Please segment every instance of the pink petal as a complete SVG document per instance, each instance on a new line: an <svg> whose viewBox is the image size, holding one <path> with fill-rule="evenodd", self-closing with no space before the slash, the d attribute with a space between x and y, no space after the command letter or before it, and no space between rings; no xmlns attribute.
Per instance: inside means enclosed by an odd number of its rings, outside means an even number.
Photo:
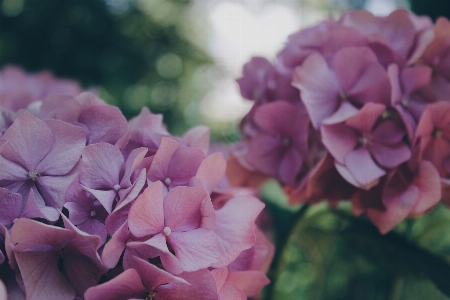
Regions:
<svg viewBox="0 0 450 300"><path fill-rule="evenodd" d="M186 144L186 146L198 149L202 151L205 155L207 155L209 147L210 141L210 131L209 127L203 126L195 126L187 131L183 136L182 139Z"/></svg>
<svg viewBox="0 0 450 300"><path fill-rule="evenodd" d="M114 268L117 264L125 248L128 241L129 237L128 223L126 221L112 236L110 240L106 243L102 253L102 259L103 263L106 267L110 269Z"/></svg>
<svg viewBox="0 0 450 300"><path fill-rule="evenodd" d="M420 196L419 200L412 209L412 214L419 215L424 213L439 202L441 198L441 190L439 180L439 174L435 167L431 163L427 161L421 161L418 167L416 178L414 179L414 183L418 188L420 192Z"/></svg>
<svg viewBox="0 0 450 300"><path fill-rule="evenodd" d="M244 293L246 297L257 297L260 293L263 287L269 284L270 280L266 276L265 274L259 271L229 271L227 281L233 284L239 288Z"/></svg>
<svg viewBox="0 0 450 300"><path fill-rule="evenodd" d="M281 162L278 173L279 178L281 182L293 186L298 174L300 173L303 162L303 158L301 154L300 154L298 150L291 147L285 154Z"/></svg>
<svg viewBox="0 0 450 300"><path fill-rule="evenodd" d="M167 137L163 137L161 141L161 145L155 155L151 166L148 172L148 178L153 181L160 180L164 180L167 176L169 165L170 160L176 150L180 147L180 143L175 140L175 139Z"/></svg>
<svg viewBox="0 0 450 300"><path fill-rule="evenodd" d="M186 272L196 271L200 269L209 267L215 263L219 257L217 242L216 237L213 231L204 228L200 228L184 232L172 232L170 236L167 237L168 242L174 250L176 256L180 261L182 267Z"/></svg>
<svg viewBox="0 0 450 300"><path fill-rule="evenodd" d="M138 273L135 269L128 269L109 281L100 285L89 288L86 292L84 296L86 300L120 300L125 299L136 298L143 299L148 293L147 289L143 286L140 275Z"/></svg>
<svg viewBox="0 0 450 300"><path fill-rule="evenodd" d="M204 159L200 165L195 176L201 183L204 188L210 193L212 192L214 188L218 185L223 178L225 174L226 168L226 161L221 153L213 153Z"/></svg>
<svg viewBox="0 0 450 300"><path fill-rule="evenodd" d="M172 231L185 231L197 228L202 224L202 208L204 201L209 201L209 195L204 188L184 187L176 187L167 194L164 200L164 226L170 227Z"/></svg>
<svg viewBox="0 0 450 300"><path fill-rule="evenodd" d="M222 300L230 299L239 300L246 300L247 298L245 294L234 284L229 282L225 282L221 289L219 291L219 299Z"/></svg>
<svg viewBox="0 0 450 300"><path fill-rule="evenodd" d="M130 232L137 237L142 237L159 233L164 229L164 217L163 200L165 205L163 184L159 181L144 189L146 190L139 196L130 209L128 221L129 223Z"/></svg>
<svg viewBox="0 0 450 300"><path fill-rule="evenodd" d="M156 300L174 299L181 300L190 300L194 299L211 300L218 300L217 290L214 278L208 270L204 269L194 272L186 272L178 275L187 281L189 285L182 283L171 283L159 286L157 289L157 296Z"/></svg>
<svg viewBox="0 0 450 300"><path fill-rule="evenodd" d="M254 223L257 217L264 207L264 204L255 197L241 197L237 196L228 200L222 208L216 211L217 219L214 229L217 237L217 241L219 248L219 261L212 266L217 267L225 267L238 257L241 252L253 246L255 243Z"/></svg>
<svg viewBox="0 0 450 300"><path fill-rule="evenodd" d="M153 265L142 259L133 256L133 265L140 275L144 284L149 292L154 291L161 285L171 283L183 283L189 285L187 281L179 277L173 275L164 270L157 267Z"/></svg>
<svg viewBox="0 0 450 300"><path fill-rule="evenodd" d="M187 185L189 181L196 173L201 163L205 158L205 156L203 152L197 149L185 147L181 147L176 150L171 158L167 172L166 176L172 180L171 186ZM163 181L166 178L162 178Z"/></svg>

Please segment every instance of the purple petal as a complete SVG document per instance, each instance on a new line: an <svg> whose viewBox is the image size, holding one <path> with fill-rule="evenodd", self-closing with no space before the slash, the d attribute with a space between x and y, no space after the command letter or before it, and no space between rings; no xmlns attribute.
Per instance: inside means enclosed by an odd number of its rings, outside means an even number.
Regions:
<svg viewBox="0 0 450 300"><path fill-rule="evenodd" d="M368 151L364 148L359 148L347 154L344 159L345 165L357 182L359 187L364 189L370 186L382 176L386 174L386 172L375 164Z"/></svg>
<svg viewBox="0 0 450 300"><path fill-rule="evenodd" d="M124 162L124 159L122 154L118 148L112 145L105 143L100 143L98 144L89 145L83 150L80 168L80 183L91 189L100 190L106 189L113 190L115 185L119 184L119 173Z"/></svg>
<svg viewBox="0 0 450 300"><path fill-rule="evenodd" d="M210 194L214 188L218 185L223 178L225 174L226 168L226 161L221 153L214 153L205 158L200 165L195 176L202 184L203 188L204 187Z"/></svg>
<svg viewBox="0 0 450 300"><path fill-rule="evenodd" d="M0 224L7 226L12 225L15 219L20 217L22 209L22 196L16 193L10 194L5 188L0 188Z"/></svg>
<svg viewBox="0 0 450 300"><path fill-rule="evenodd" d="M143 193L139 196L130 209L128 221L129 223L130 232L137 237L142 237L159 233L164 229L164 212L163 208L164 194L163 184L159 181L145 189Z"/></svg>
<svg viewBox="0 0 450 300"><path fill-rule="evenodd" d="M126 246L129 236L128 224L126 221L112 236L110 240L106 244L102 253L102 260L105 266L110 269L114 268L117 264Z"/></svg>
<svg viewBox="0 0 450 300"><path fill-rule="evenodd" d="M293 77L293 86L297 87L300 90L302 98L312 122L314 128L318 129L324 119L328 117L338 108L339 102L338 96L341 88L335 76L326 63L325 58L318 54L311 54L304 62L301 66L296 68Z"/></svg>
<svg viewBox="0 0 450 300"><path fill-rule="evenodd" d="M2 152L2 156L18 164L27 169L27 171L34 171L39 162L49 153L53 145L54 141L51 130L49 128L44 122L38 119L29 112L25 112L15 120L13 124L4 134L2 138L8 141Z"/></svg>
<svg viewBox="0 0 450 300"><path fill-rule="evenodd" d="M378 164L384 167L393 168L410 159L411 157L411 149L405 143L401 142L399 144L393 145L374 144L370 146L371 152Z"/></svg>
<svg viewBox="0 0 450 300"><path fill-rule="evenodd" d="M113 144L117 142L128 130L128 125L127 121L119 109L115 106L103 105L96 105L83 110L77 120L88 128L89 134L88 144L92 144L102 142Z"/></svg>
<svg viewBox="0 0 450 300"><path fill-rule="evenodd" d="M71 171L80 158L82 150L84 149L86 140L84 130L79 127L71 125L67 123L55 120L45 120L45 123L52 132L54 140L53 146L50 151L43 160L39 162L35 169L29 171L37 171L43 174L53 176L65 175Z"/></svg>
<svg viewBox="0 0 450 300"><path fill-rule="evenodd" d="M158 150L155 155L149 170L148 173L148 178L153 181L164 180L167 176L170 161L172 157L176 150L180 147L180 143L175 140L175 139L167 137L163 137L161 141L161 145L159 146Z"/></svg>
<svg viewBox="0 0 450 300"><path fill-rule="evenodd" d="M358 140L358 135L357 131L349 127L342 123L338 124L330 125L323 125L321 128L322 141L325 146L332 156L341 164L343 164L345 156L350 152L357 146Z"/></svg>

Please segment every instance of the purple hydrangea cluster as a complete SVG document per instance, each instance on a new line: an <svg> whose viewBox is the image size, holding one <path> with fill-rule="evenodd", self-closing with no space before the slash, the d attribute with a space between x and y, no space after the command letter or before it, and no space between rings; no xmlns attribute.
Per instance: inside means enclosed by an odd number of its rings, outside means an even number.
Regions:
<svg viewBox="0 0 450 300"><path fill-rule="evenodd" d="M107 104L94 94L80 91L74 83L66 82L68 89L63 88L62 81L39 82L42 75L27 75L16 69L6 69L0 73L0 110L4 111L0 150L0 298L40 300L107 299L245 299L258 296L261 289L270 282L265 274L273 256L273 245L254 223L264 206L251 189L229 189L221 183L225 174L226 162L221 153L209 153L209 129L202 126L192 128L182 138L168 134L161 117L144 108L138 116L128 122L118 108ZM24 83L32 87L29 100L17 92ZM16 103L16 96L25 102ZM17 77L25 82L16 82Z"/></svg>
<svg viewBox="0 0 450 300"><path fill-rule="evenodd" d="M450 22L442 17L435 24L427 17L419 17L403 9L399 9L384 17L377 17L366 11L349 11L336 20L330 19L291 35L284 49L280 51L273 63L264 58L255 57L243 67L243 77L237 80L244 98L254 101L252 109L241 122L242 140L234 150L230 163L229 173L234 185L259 185L271 176L279 181L288 195L291 204L310 203L327 200L332 206L343 200L351 200L355 215L365 214L385 234L406 217L421 215L433 208L441 199L450 205Z"/></svg>

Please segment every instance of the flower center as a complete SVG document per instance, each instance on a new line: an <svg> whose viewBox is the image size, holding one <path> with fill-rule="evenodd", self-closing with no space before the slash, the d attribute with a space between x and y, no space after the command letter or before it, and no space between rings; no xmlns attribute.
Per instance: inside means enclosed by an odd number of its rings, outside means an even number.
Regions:
<svg viewBox="0 0 450 300"><path fill-rule="evenodd" d="M171 179L167 177L164 181L165 185L168 186L170 185L172 181L171 180Z"/></svg>
<svg viewBox="0 0 450 300"><path fill-rule="evenodd" d="M96 212L94 210L90 212L90 216L93 217L97 216L96 215Z"/></svg>
<svg viewBox="0 0 450 300"><path fill-rule="evenodd" d="M113 185L115 186L113 187L116 192L118 192L121 188L119 184L115 184L117 185Z"/></svg>
<svg viewBox="0 0 450 300"><path fill-rule="evenodd" d="M370 133L364 133L358 140L362 147L368 147L371 143L371 137Z"/></svg>
<svg viewBox="0 0 450 300"><path fill-rule="evenodd" d="M30 171L28 175L28 179L31 179L33 181L37 181L35 180L41 177L41 174L35 171Z"/></svg>
<svg viewBox="0 0 450 300"><path fill-rule="evenodd" d="M410 105L410 101L409 98L405 97L402 97L401 101L401 105L406 108Z"/></svg>
<svg viewBox="0 0 450 300"><path fill-rule="evenodd" d="M443 131L440 129L435 129L433 133L433 136L436 138L441 138L443 135Z"/></svg>
<svg viewBox="0 0 450 300"><path fill-rule="evenodd" d="M289 137L283 137L281 141L281 142L284 147L288 147L292 145L292 139Z"/></svg>
<svg viewBox="0 0 450 300"><path fill-rule="evenodd" d="M152 292L147 294L147 298L146 296L145 300L154 300L154 298L156 295L156 291L154 291Z"/></svg>
<svg viewBox="0 0 450 300"><path fill-rule="evenodd" d="M171 232L171 229L169 227L165 227L163 230L163 234L167 237L170 236Z"/></svg>

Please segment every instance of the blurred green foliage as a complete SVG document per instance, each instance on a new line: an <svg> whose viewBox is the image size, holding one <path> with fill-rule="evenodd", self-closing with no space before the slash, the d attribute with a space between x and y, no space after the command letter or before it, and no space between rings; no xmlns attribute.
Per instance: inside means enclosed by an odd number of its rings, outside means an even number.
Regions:
<svg viewBox="0 0 450 300"><path fill-rule="evenodd" d="M76 79L86 88L97 88L102 98L119 107L128 118L137 114L143 106L147 106L155 113L164 113L165 121L173 133L182 132L192 125L187 123L184 113L186 107L194 100L201 99L209 86L196 85L192 84L192 75L198 67L211 64L211 59L183 35L180 26L186 25L183 14L190 4L190 0L63 0L0 0L0 67L9 64L18 65L31 72L47 69L53 72L56 76ZM199 116L195 111L190 123L200 123Z"/></svg>

